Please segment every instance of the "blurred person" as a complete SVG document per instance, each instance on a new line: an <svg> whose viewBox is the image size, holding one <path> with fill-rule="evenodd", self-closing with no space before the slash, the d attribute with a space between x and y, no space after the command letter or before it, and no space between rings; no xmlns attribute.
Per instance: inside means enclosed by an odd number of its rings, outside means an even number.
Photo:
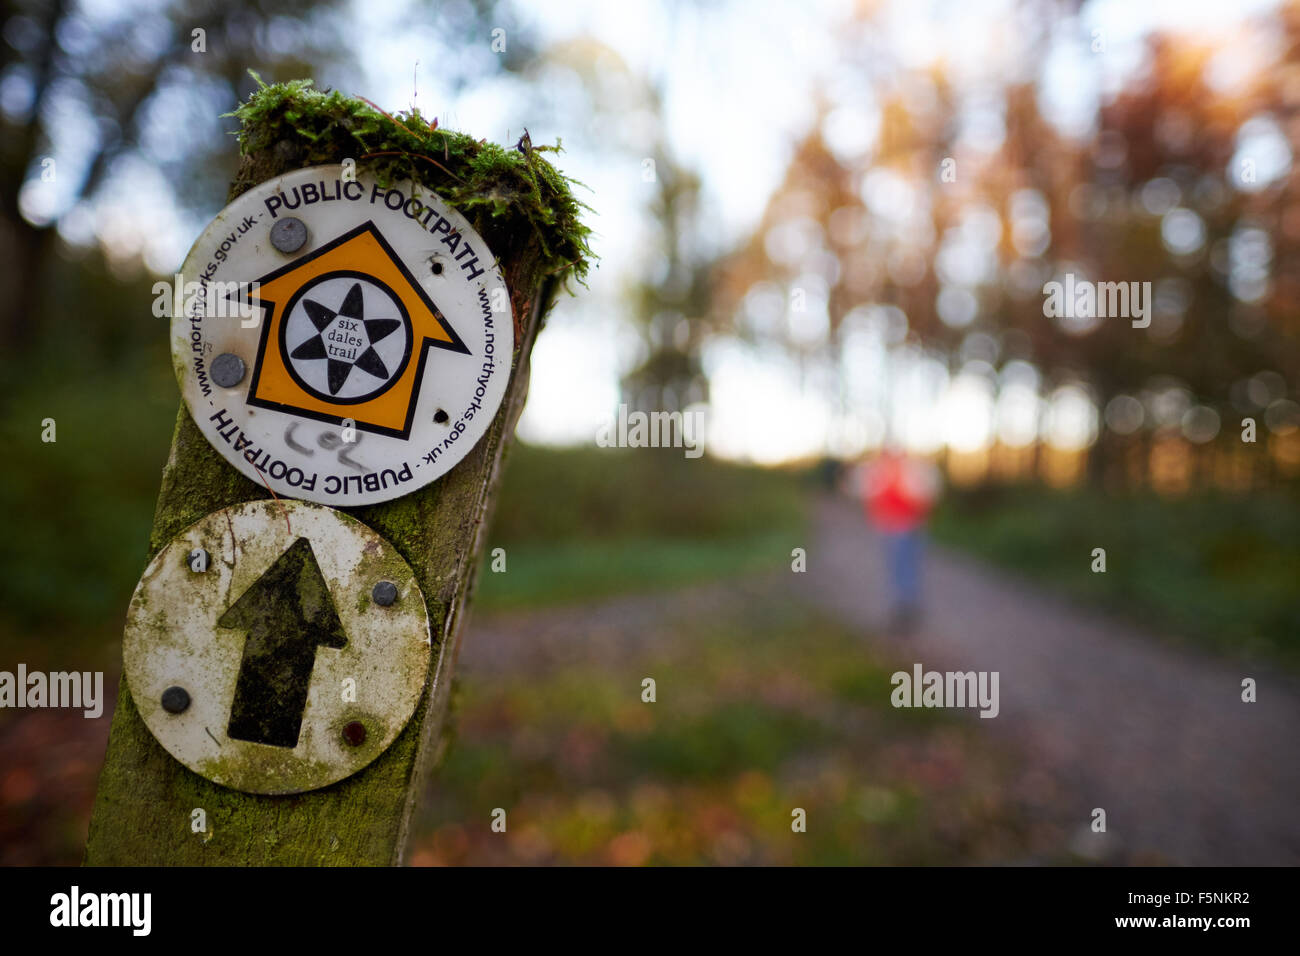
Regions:
<svg viewBox="0 0 1300 956"><path fill-rule="evenodd" d="M924 545L924 527L939 492L940 482L937 468L929 461L907 455L898 446L888 445L863 471L861 493L867 518L883 539L890 594L890 628L894 633L907 634L913 631L920 617L922 596L922 568Z"/></svg>

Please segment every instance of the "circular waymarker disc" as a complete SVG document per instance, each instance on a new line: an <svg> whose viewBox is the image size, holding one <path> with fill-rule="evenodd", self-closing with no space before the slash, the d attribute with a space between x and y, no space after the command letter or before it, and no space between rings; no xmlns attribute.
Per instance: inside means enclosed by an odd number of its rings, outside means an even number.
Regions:
<svg viewBox="0 0 1300 956"><path fill-rule="evenodd" d="M252 501L213 513L180 533L149 563L130 604L124 639L124 672L138 713L163 747L191 770L215 782L242 791L266 794L296 793L329 785L365 767L389 746L411 717L423 690L431 656L429 617L413 572L394 547L355 518L304 501Z"/></svg>
<svg viewBox="0 0 1300 956"><path fill-rule="evenodd" d="M460 461L486 432L507 388L513 347L513 319L505 282L490 250L464 218L429 191L406 180L386 189L364 174L346 177L343 165L302 169L262 183L227 206L198 238L183 266L171 304L171 342L174 365L184 399L204 436L239 471L278 494L339 506L370 504L402 496L434 480Z"/></svg>

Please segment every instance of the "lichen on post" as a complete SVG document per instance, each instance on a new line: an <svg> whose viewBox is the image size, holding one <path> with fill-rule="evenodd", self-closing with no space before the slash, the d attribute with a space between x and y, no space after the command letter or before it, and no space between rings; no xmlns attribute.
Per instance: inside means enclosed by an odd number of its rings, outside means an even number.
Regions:
<svg viewBox="0 0 1300 956"><path fill-rule="evenodd" d="M495 254L505 280L516 325L510 377L504 400L483 439L446 475L403 498L347 510L391 543L413 569L427 602L433 635L432 663L420 705L395 742L364 770L329 787L289 796L256 796L221 787L187 769L169 755L148 731L123 680L95 803L85 859L88 865L386 865L402 863L410 814L448 730L451 681L465 613L504 456L527 395L529 353L548 309L568 281L583 282L591 257L581 213L585 208L544 154L559 147L533 147L526 138L508 148L443 129L415 111L393 116L360 99L315 90L307 80L267 86L261 86L237 111L242 161L230 191L230 200L268 179L301 168L351 161L381 183L409 179L434 192L466 217ZM268 496L268 489L239 474L210 446L182 403L178 414L149 541L150 560L181 530L221 508ZM193 832L190 822L194 809L204 810L205 831Z"/></svg>

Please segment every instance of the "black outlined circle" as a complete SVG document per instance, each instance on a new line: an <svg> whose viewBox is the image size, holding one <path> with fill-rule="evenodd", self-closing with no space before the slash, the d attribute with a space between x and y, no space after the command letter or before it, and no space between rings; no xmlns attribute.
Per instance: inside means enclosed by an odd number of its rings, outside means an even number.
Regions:
<svg viewBox="0 0 1300 956"><path fill-rule="evenodd" d="M285 305L278 331L278 344L282 363L295 383L308 394L322 401L337 405L355 405L372 400L390 389L400 380L410 361L414 346L414 330L409 314L400 299L388 285L371 275L353 270L336 270L314 277L296 290ZM405 335L405 343L400 361L387 379L367 393L350 397L342 397L323 392L308 383L299 373L291 356L287 338L288 327L295 308L308 292L325 282L338 279L352 279L374 287L386 295L398 317Z"/></svg>

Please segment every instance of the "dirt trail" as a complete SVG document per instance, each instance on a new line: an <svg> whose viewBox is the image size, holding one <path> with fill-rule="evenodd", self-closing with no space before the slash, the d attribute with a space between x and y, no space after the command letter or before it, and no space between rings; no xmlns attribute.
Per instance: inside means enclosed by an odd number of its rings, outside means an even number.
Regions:
<svg viewBox="0 0 1300 956"><path fill-rule="evenodd" d="M932 547L927 568L927 616L912 638L881 637L885 633L881 559L853 501L826 500L820 506L806 574L777 573L657 595L615 597L591 604L475 617L462 658L467 679L488 680L502 673L532 672L581 664L615 668L640 644L672 645L680 620L721 616L754 590L790 589L791 597L837 615L862 634L882 660L922 663L926 669L999 671L1000 715L994 720L969 718L1001 746L1018 753L1028 771L1008 786L1031 787L1037 776L1050 798L1041 811L1069 841L1072 852L1112 862L1163 862L1193 865L1300 864L1300 683L1269 669L1172 648L1126 624L1053 597L986 566ZM67 712L34 710L0 724L0 864L77 863L111 714L93 722ZM1093 807L1105 807L1109 832L1099 837L1087 829ZM1247 675L1258 682L1258 703L1240 702L1240 682Z"/></svg>
<svg viewBox="0 0 1300 956"><path fill-rule="evenodd" d="M926 669L1000 671L1001 716L978 721L992 733L1007 735L1034 765L1072 785L1077 806L1068 811L1086 825L1095 806L1107 810L1106 857L1148 858L1188 865L1296 865L1300 860L1300 689L1294 679L1257 665L1234 662L1168 646L1126 624L1036 590L997 571L931 547L926 570L926 617L913 637L888 639L894 653L910 648ZM829 499L819 506L815 544L809 551L807 575L795 575L799 594L834 611L868 636L884 633L885 608L880 550L868 535L855 502ZM1241 702L1242 678L1256 679L1258 702ZM1081 830L1075 844L1087 844L1088 830Z"/></svg>

